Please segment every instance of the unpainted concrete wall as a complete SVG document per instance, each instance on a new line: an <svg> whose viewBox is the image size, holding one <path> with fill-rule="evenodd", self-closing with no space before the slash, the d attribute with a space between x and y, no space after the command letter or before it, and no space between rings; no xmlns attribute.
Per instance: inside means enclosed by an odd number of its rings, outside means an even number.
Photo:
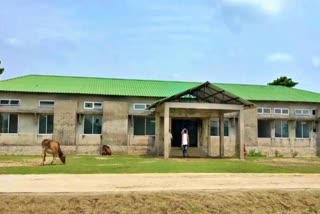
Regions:
<svg viewBox="0 0 320 214"><path fill-rule="evenodd" d="M108 145L112 148L113 147L117 147L121 148L123 147L127 147L128 139L128 103L126 102L112 102L107 101L103 102L103 117L102 140L102 144Z"/></svg>
<svg viewBox="0 0 320 214"><path fill-rule="evenodd" d="M54 132L53 137L54 139L59 141L63 145L75 145L76 143L76 129L77 113L76 115L77 107L77 103L76 101L66 100L57 100L59 101L55 101L54 116Z"/></svg>

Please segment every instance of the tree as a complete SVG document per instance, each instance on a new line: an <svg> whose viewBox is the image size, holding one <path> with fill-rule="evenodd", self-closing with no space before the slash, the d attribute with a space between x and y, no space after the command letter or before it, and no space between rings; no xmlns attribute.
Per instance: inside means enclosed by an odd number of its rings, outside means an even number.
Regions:
<svg viewBox="0 0 320 214"><path fill-rule="evenodd" d="M279 85L289 87L293 87L297 85L299 83L297 82L292 81L292 79L285 76L282 76L278 78L272 82L268 83L268 85Z"/></svg>
<svg viewBox="0 0 320 214"><path fill-rule="evenodd" d="M1 68L0 66L0 75L4 72L4 68ZM0 59L0 63L1 65L1 61Z"/></svg>

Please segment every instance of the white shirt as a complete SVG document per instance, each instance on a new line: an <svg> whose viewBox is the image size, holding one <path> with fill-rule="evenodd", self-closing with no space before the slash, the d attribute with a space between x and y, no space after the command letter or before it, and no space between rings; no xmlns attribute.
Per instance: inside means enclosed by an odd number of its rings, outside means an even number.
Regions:
<svg viewBox="0 0 320 214"><path fill-rule="evenodd" d="M183 133L182 136L182 145L188 145L188 134L187 133Z"/></svg>

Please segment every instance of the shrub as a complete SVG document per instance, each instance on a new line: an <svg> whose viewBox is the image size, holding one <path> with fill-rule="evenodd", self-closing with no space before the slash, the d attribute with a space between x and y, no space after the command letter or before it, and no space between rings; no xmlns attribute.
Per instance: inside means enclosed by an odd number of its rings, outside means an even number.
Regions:
<svg viewBox="0 0 320 214"><path fill-rule="evenodd" d="M282 155L278 150L275 150L275 157L283 157L283 153Z"/></svg>
<svg viewBox="0 0 320 214"><path fill-rule="evenodd" d="M298 152L297 151L293 151L292 149L291 154L293 158L297 156L298 154Z"/></svg>
<svg viewBox="0 0 320 214"><path fill-rule="evenodd" d="M262 152L257 151L256 152L254 148L253 150L250 150L247 156L250 157L266 157L266 155L261 153Z"/></svg>

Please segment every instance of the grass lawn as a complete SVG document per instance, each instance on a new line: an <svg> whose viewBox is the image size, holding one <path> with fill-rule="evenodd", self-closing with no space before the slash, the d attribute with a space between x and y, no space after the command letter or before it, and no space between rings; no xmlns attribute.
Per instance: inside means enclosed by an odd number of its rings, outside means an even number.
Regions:
<svg viewBox="0 0 320 214"><path fill-rule="evenodd" d="M48 154L45 166L40 166L41 160L41 156L22 156L4 155L0 157L0 174L52 174L57 173L78 174L101 173L320 173L320 158L267 158L263 157L255 158L248 158L247 160L229 159L193 158L179 158L165 159L157 157L147 156L135 156L123 155L103 156L67 155L67 161L66 165L62 165L58 157L53 165L49 165L52 159Z"/></svg>

